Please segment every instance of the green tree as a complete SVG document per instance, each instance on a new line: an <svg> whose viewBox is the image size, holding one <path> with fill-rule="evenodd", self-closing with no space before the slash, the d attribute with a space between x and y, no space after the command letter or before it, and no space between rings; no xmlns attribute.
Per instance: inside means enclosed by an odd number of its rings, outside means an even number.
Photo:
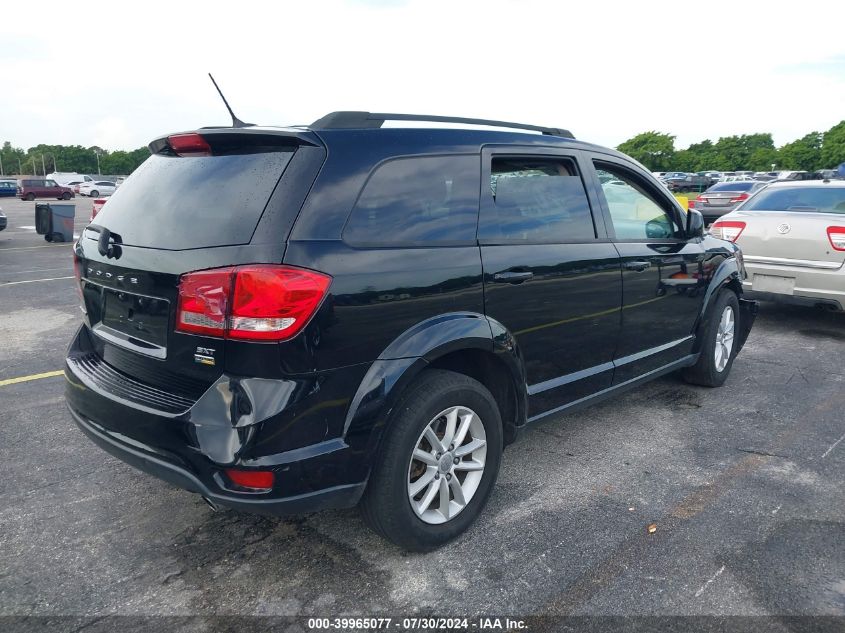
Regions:
<svg viewBox="0 0 845 633"><path fill-rule="evenodd" d="M845 161L845 119L823 134L820 156L821 168L834 168Z"/></svg>
<svg viewBox="0 0 845 633"><path fill-rule="evenodd" d="M26 153L22 149L13 147L9 141L5 141L0 149L0 163L2 163L2 175L7 175L18 174L22 167L26 159Z"/></svg>
<svg viewBox="0 0 845 633"><path fill-rule="evenodd" d="M649 131L637 135L619 145L617 149L638 161L652 171L665 171L671 169L674 163L675 150L674 145L675 136L654 131Z"/></svg>
<svg viewBox="0 0 845 633"><path fill-rule="evenodd" d="M823 167L821 153L823 135L814 131L800 139L796 140L781 147L779 151L779 166L788 169L812 171Z"/></svg>

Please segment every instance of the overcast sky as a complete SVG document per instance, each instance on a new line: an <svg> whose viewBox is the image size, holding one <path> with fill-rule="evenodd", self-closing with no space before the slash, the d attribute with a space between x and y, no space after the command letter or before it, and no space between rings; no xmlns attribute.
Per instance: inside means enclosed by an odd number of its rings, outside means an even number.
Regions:
<svg viewBox="0 0 845 633"><path fill-rule="evenodd" d="M228 122L228 116L205 73L212 71L241 120L276 125L308 123L333 110L365 110L439 114L508 120L570 128L578 138L613 147L640 131L657 130L675 134L679 149L704 138L771 131L778 146L814 130L824 131L845 117L845 7L844 3L696 2L445 0L248 1L80 2L39 1L37 8L21 1L4 8L0 29L0 140L26 148L42 143L98 145L107 149L135 149L163 133Z"/></svg>

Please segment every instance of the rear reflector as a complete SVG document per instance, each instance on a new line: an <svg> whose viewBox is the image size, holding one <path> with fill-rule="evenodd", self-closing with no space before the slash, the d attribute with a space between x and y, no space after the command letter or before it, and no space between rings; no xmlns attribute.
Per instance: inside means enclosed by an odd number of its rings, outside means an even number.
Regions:
<svg viewBox="0 0 845 633"><path fill-rule="evenodd" d="M177 315L177 331L234 339L258 341L283 341L294 337L304 328L322 303L331 282L331 277L318 272L281 265L249 265L201 271L185 274L180 281Z"/></svg>
<svg viewBox="0 0 845 633"><path fill-rule="evenodd" d="M827 228L827 234L832 247L838 251L845 251L845 226L831 226Z"/></svg>
<svg viewBox="0 0 845 633"><path fill-rule="evenodd" d="M241 487L257 490L264 490L271 489L274 483L274 473L271 471L245 470L235 469L226 469L225 472L231 482Z"/></svg>
<svg viewBox="0 0 845 633"><path fill-rule="evenodd" d="M732 221L716 221L710 228L710 233L715 237L733 242L737 241L746 226L746 222Z"/></svg>
<svg viewBox="0 0 845 633"><path fill-rule="evenodd" d="M211 148L202 136L196 133L182 134L172 135L168 137L168 142L170 146L176 154L183 157L202 156L211 156Z"/></svg>

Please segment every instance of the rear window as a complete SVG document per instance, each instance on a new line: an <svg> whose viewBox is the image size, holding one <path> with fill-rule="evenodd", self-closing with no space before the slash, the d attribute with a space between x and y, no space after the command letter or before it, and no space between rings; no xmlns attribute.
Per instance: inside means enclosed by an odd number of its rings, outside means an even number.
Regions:
<svg viewBox="0 0 845 633"><path fill-rule="evenodd" d="M553 243L596 239L596 235L589 204L583 183L573 160L565 158L496 158L492 161L490 186L493 199L493 204L484 210L479 227L479 238L495 243L500 241L509 242Z"/></svg>
<svg viewBox="0 0 845 633"><path fill-rule="evenodd" d="M343 239L351 244L384 246L389 245L422 245L435 244L444 245L471 242L475 240L479 201L480 160L478 155L453 155L449 156L429 156L394 159L379 166L372 175L365 186L343 232Z"/></svg>
<svg viewBox="0 0 845 633"><path fill-rule="evenodd" d="M759 183L752 181L735 181L733 182L717 183L708 189L709 192L718 191L749 191L753 187Z"/></svg>
<svg viewBox="0 0 845 633"><path fill-rule="evenodd" d="M274 151L203 157L174 157L154 155L147 159L115 193L97 217L96 223L120 235L124 244L136 246L175 250L242 244L249 242L266 205L285 168L293 155L293 151Z"/></svg>
<svg viewBox="0 0 845 633"><path fill-rule="evenodd" d="M790 187L788 188L773 188L765 190L749 200L741 209L745 211L763 210L772 211L809 212L818 212L840 214L845 215L845 187Z"/></svg>

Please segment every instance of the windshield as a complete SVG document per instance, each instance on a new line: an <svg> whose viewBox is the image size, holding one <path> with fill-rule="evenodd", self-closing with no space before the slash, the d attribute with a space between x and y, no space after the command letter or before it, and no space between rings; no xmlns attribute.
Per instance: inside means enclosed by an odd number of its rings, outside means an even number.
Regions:
<svg viewBox="0 0 845 633"><path fill-rule="evenodd" d="M248 243L272 193L292 155L293 151L274 151L203 157L174 157L154 155L147 159L111 197L109 202L97 216L96 223L121 236L123 244L137 246L174 250Z"/></svg>
<svg viewBox="0 0 845 633"><path fill-rule="evenodd" d="M745 211L763 210L776 211L817 212L841 214L845 215L845 187L790 187L767 189L748 201L741 209Z"/></svg>

